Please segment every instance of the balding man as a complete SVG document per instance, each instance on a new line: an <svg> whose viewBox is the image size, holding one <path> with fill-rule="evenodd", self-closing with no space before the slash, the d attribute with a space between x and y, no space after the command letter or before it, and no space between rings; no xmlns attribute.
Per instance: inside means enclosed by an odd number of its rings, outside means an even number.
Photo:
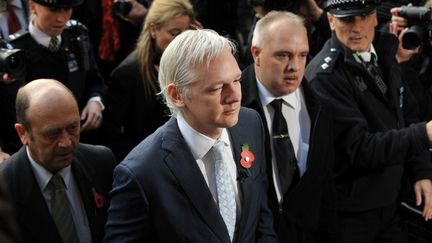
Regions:
<svg viewBox="0 0 432 243"><path fill-rule="evenodd" d="M258 21L255 28L252 43L251 52L254 58L254 63L245 69L242 74L242 105L257 110L263 120L266 132L266 145L267 173L269 184L268 198L270 207L273 212L275 229L280 242L300 243L325 242L336 242L337 233L335 201L336 197L332 171L334 156L331 113L325 101L319 99L308 83L303 77L307 58L309 51L308 38L303 18L290 12L280 11L272 11Z"/></svg>
<svg viewBox="0 0 432 243"><path fill-rule="evenodd" d="M77 103L72 93L62 84L54 80L41 79L29 83L18 91L16 102L17 123L15 128L24 146L9 159L2 163L0 169L0 177L5 181L11 193L16 208L19 227L25 242L101 242L103 237L103 229L106 219L106 197L111 187L112 181L112 175L115 159L111 151L105 147L80 144L80 117Z"/></svg>

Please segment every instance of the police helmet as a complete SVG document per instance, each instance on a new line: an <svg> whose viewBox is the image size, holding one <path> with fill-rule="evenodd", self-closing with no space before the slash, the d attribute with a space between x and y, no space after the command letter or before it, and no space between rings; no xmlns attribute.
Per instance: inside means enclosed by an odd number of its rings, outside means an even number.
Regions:
<svg viewBox="0 0 432 243"><path fill-rule="evenodd" d="M55 8L70 8L75 7L81 4L82 4L83 0L33 0L34 2L48 7Z"/></svg>
<svg viewBox="0 0 432 243"><path fill-rule="evenodd" d="M324 9L330 12L334 16L340 18L352 16L366 16L372 13L376 9L379 4L380 0L327 0L324 5Z"/></svg>

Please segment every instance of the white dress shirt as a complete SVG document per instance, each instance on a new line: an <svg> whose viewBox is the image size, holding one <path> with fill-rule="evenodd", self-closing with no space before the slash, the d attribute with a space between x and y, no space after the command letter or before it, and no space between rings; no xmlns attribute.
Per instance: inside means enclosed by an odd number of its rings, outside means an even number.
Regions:
<svg viewBox="0 0 432 243"><path fill-rule="evenodd" d="M370 62L371 58L371 53L375 53L374 54L376 58L376 61L378 61L378 56L374 47L372 43L370 49L371 50L364 52L354 52L353 55L356 61L360 63L361 63L363 59L363 62ZM360 60L359 56L360 56L362 60Z"/></svg>
<svg viewBox="0 0 432 243"><path fill-rule="evenodd" d="M72 215L74 223L80 243L91 243L92 241L91 233L86 214L85 208L81 198L81 194L74 178L72 175L71 167L70 165L57 172L60 173L64 181L66 188L66 192L70 205L71 205ZM26 150L28 157L30 161L31 167L34 173L39 187L42 193L49 210L51 213L52 187L48 186L53 174L32 159L27 146Z"/></svg>
<svg viewBox="0 0 432 243"><path fill-rule="evenodd" d="M308 113L301 85L294 93L292 93L281 97L276 97L270 93L257 78L257 86L260 100L263 108L268 129L269 129L269 134L272 134L273 119L274 115L274 110L270 103L276 99L283 99L282 112L284 117L287 122L288 130L297 160L300 176L304 174L306 170L307 160L309 148L310 130L311 124L310 117ZM279 183L277 164L274 156L272 156L272 170L276 192L279 201L282 201L282 195ZM273 150L273 142L271 139L272 154L275 154Z"/></svg>
<svg viewBox="0 0 432 243"><path fill-rule="evenodd" d="M198 132L189 125L182 116L181 114L177 114L177 121L179 129L187 144L203 176L216 203L218 203L218 198L217 194L214 162L212 156L211 149L216 142L217 141ZM237 168L233 156L232 148L227 129L223 129L221 136L219 140L223 141L225 145L224 150L224 158L227 163L229 172L233 183L236 196L237 214L239 216L241 211L240 206L240 200L237 179Z"/></svg>
<svg viewBox="0 0 432 243"><path fill-rule="evenodd" d="M36 42L45 47L48 47L51 39L52 37L49 35L40 30L35 26L34 26L32 22L30 20L29 27L29 32L32 37ZM59 42L57 43L61 43L61 35L56 36Z"/></svg>

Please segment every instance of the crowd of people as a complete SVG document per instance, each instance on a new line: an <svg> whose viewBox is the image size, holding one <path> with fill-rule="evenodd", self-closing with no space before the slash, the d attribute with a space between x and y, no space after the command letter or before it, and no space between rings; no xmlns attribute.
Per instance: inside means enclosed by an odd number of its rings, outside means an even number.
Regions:
<svg viewBox="0 0 432 243"><path fill-rule="evenodd" d="M431 1L325 0L218 0L0 0L0 223L0 242L267 242L294 243L399 242L409 243L432 242L432 163L430 151L432 140L432 96L431 76L432 38L427 31L432 27ZM24 68L17 75L9 62L20 62Z"/></svg>

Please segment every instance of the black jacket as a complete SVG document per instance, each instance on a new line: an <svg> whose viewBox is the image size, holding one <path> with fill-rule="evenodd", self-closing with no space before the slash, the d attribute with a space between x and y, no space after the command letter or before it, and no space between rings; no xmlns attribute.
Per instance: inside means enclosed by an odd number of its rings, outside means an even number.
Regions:
<svg viewBox="0 0 432 243"><path fill-rule="evenodd" d="M280 242L336 242L336 210L335 205L336 195L333 178L334 155L331 112L321 99L319 99L307 82L303 79L301 87L303 91L311 121L310 143L307 162L307 167L306 171L295 188L283 197L283 205L279 206L273 181L272 170L272 159L269 130L266 122L263 122L266 132L266 146L267 174L270 187L268 193L270 207L274 215L275 221L275 227ZM254 66L252 64L242 72L242 105L257 110L263 120L265 120L264 112L261 104L257 87Z"/></svg>
<svg viewBox="0 0 432 243"><path fill-rule="evenodd" d="M416 112L411 112L409 92L402 86L400 70L395 58L398 43L395 37L389 34L377 32L373 44L377 53L379 65L383 70L384 79L387 83L388 90L385 96L381 93L375 83L372 75L367 72L363 65L355 61L351 51L341 44L337 39L334 33L331 39L327 41L323 48L310 63L306 70L306 77L319 94L329 100L335 113L336 183L340 210L353 212L373 209L389 205L396 202L399 194L404 168L414 181L426 178L432 178L432 167L429 161L429 155L427 150L429 146L424 122L407 126L412 122L416 121L416 117L408 117Z"/></svg>
<svg viewBox="0 0 432 243"><path fill-rule="evenodd" d="M10 43L13 47L24 50L26 63L26 76L11 84L0 84L0 110L1 114L0 121L0 136L4 141L4 150L11 154L17 151L22 145L14 129L14 123L16 122L15 107L15 99L19 88L27 83L36 79L45 78L58 80L70 89L73 93L79 104L80 110L84 108L88 101L91 97L100 96L103 101L106 91L106 87L103 79L98 70L85 27L76 21L70 20L61 35L62 41L59 51L53 52L36 42L28 32L19 33L11 36Z"/></svg>
<svg viewBox="0 0 432 243"><path fill-rule="evenodd" d="M12 202L16 210L19 230L24 242L28 243L57 242L62 242L61 238L39 186L27 155L25 145L20 150L0 165L0 177L4 182L12 197ZM71 166L72 172L77 184L88 221L93 243L102 242L104 235L104 226L107 218L108 200L108 194L111 189L113 179L112 175L115 163L115 159L111 151L107 147L80 144ZM98 201L99 197L103 199Z"/></svg>
<svg viewBox="0 0 432 243"><path fill-rule="evenodd" d="M105 112L104 110L104 123L102 127L105 145L111 148L115 154L118 161L120 161L139 143L145 138L156 130L160 126L169 119L169 111L163 100L162 96L156 94L149 96L145 96L144 84L148 80L143 80L139 68L137 57L134 51L111 73Z"/></svg>
<svg viewBox="0 0 432 243"><path fill-rule="evenodd" d="M61 35L62 41L59 51L53 52L36 42L28 32L18 36L14 36L10 41L13 47L24 50L26 56L27 72L25 76L24 82L27 83L39 78L49 78L57 80L61 82L71 90L78 101L81 109L86 105L89 98L96 96L103 98L106 92L106 87L96 64L86 28L77 21L70 20Z"/></svg>

